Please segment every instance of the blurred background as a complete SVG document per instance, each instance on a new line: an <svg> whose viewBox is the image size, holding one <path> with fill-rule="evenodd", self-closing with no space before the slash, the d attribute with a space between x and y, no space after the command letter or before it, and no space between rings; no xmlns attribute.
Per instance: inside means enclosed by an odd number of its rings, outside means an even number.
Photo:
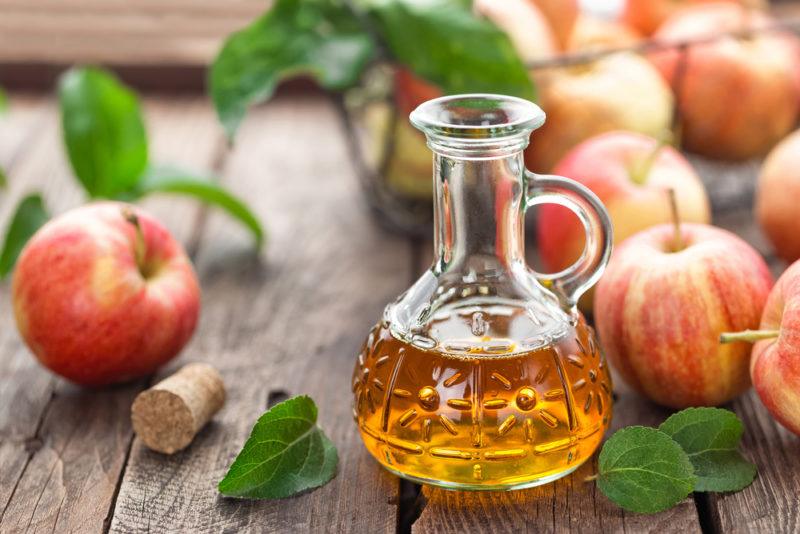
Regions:
<svg viewBox="0 0 800 534"><path fill-rule="evenodd" d="M657 155L661 146L673 146L686 154L702 179L714 214L752 205L761 159L795 128L800 100L800 56L796 35L800 6L797 2L773 0L529 0L319 2L278 1L276 11L297 12L328 24L344 11L352 20L338 24L355 26L375 41L373 55L358 64L351 79L339 84L325 78L325 68L342 67L341 62L308 67L309 55L294 54L306 33L323 41L330 37L322 26L304 27L300 16L290 24L278 14L271 18L262 1L152 0L0 0L0 87L10 92L53 91L61 72L73 65L105 66L134 89L146 93L208 94L231 137L247 106L272 98L275 84L278 94L333 93L366 197L379 222L391 230L414 235L429 235L431 212L430 154L421 135L406 122L407 114L423 100L459 89L495 89L534 99L548 112L548 123L535 136L525 158L535 172L565 172L564 157L583 142L607 132L621 131L644 135ZM472 21L464 21L464 10L504 33L530 77L531 87L503 81L503 70L516 62L496 66L500 76L470 79L504 53L504 43L490 39L459 56L456 46L444 51L450 32L469 43ZM710 214L690 206L682 214L689 220L709 223ZM479 56L482 45L487 51L484 65L459 65L458 61ZM255 32L274 36L275 43L254 42ZM263 67L258 59L272 56L283 64ZM405 44L397 34L403 23L409 37ZM550 262L549 268L558 268L567 260ZM429 38L431 32L440 32L439 40ZM668 217L666 210L651 223ZM342 47L325 58L342 54Z"/></svg>

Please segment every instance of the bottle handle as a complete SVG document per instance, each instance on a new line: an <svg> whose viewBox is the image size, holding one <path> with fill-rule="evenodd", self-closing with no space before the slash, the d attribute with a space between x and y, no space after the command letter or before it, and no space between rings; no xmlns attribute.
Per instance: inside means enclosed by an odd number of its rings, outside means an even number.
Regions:
<svg viewBox="0 0 800 534"><path fill-rule="evenodd" d="M597 196L590 190L578 182L564 177L552 175L539 175L525 170L525 210L536 205L550 203L561 205L571 210L577 216L584 228L586 239L584 250L577 261L562 271L550 274L546 274L533 271L536 277L547 285L558 289L566 299L569 306L575 306L581 295L597 282L610 258L613 238L611 222L607 211Z"/></svg>

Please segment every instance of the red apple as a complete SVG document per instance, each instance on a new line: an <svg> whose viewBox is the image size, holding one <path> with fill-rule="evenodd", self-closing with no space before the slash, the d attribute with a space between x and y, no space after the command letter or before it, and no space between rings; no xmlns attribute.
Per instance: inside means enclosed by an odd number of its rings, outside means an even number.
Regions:
<svg viewBox="0 0 800 534"><path fill-rule="evenodd" d="M577 20L579 16L580 8L578 0L528 0L533 2L541 12L549 24L558 46L562 50L566 49L568 44Z"/></svg>
<svg viewBox="0 0 800 534"><path fill-rule="evenodd" d="M751 365L751 377L756 391L766 408L781 424L794 433L800 435L800 262L796 262L788 268L778 280L767 300L761 320L760 332L748 332L738 336L732 336L727 340L752 340L759 339L752 348Z"/></svg>
<svg viewBox="0 0 800 534"><path fill-rule="evenodd" d="M55 373L79 384L97 386L126 381L149 374L176 355L192 336L198 318L200 303L200 290L191 263L181 246L160 223L139 208L122 203L102 202L75 209L50 221L33 236L21 253L13 278L13 305L18 328L24 340L40 362Z"/></svg>
<svg viewBox="0 0 800 534"><path fill-rule="evenodd" d="M569 152L554 169L554 174L565 176L582 183L594 192L607 208L613 225L615 244L646 228L671 221L670 205L667 190L674 189L676 196L680 219L687 222L709 223L711 219L710 205L703 184L691 165L680 153L670 146L659 146L658 141L650 137L632 132L617 131L599 135L583 142ZM545 204L539 208L538 241L542 263L548 271L553 272L566 268L578 258L584 246L584 230L572 212L556 204Z"/></svg>
<svg viewBox="0 0 800 534"><path fill-rule="evenodd" d="M800 226L798 226L798 208L800 204L800 150L800 129L786 138L775 147L765 160L758 179L755 208L756 217L762 229L773 245L778 256L789 262L800 259Z"/></svg>
<svg viewBox="0 0 800 534"><path fill-rule="evenodd" d="M677 101L682 121L684 143L687 148L707 156L737 160L762 155L791 130L797 120L799 87L796 72L798 40L791 35L767 32L744 38L725 37L709 43L695 45L690 49L685 70L679 69L680 52L674 49L658 51L649 56L671 86L678 91ZM765 15L728 2L699 5L683 9L667 20L655 35L655 40L667 43L714 36L724 32L761 28L773 22Z"/></svg>
<svg viewBox="0 0 800 534"><path fill-rule="evenodd" d="M759 8L765 5L765 0L626 0L622 18L625 23L645 35L649 35L653 33L672 15L683 8L696 4L727 1L736 3L749 8Z"/></svg>
<svg viewBox="0 0 800 534"><path fill-rule="evenodd" d="M407 68L403 66L399 66L395 69L394 76L394 97L398 112L400 121L407 122L408 115L421 104L429 100L442 96L442 91L435 85L415 75Z"/></svg>
<svg viewBox="0 0 800 534"><path fill-rule="evenodd" d="M749 387L749 349L743 344L720 345L720 333L756 328L773 280L765 262L753 248L732 233L706 225L682 224L680 234L682 243L676 245L675 226L668 224L651 228L629 238L615 252L596 290L594 316L599 337L609 359L625 381L642 394L660 404L674 408L703 405L718 405L731 400Z"/></svg>
<svg viewBox="0 0 800 534"><path fill-rule="evenodd" d="M601 133L616 130L628 130L658 137L668 130L671 121L673 101L671 91L657 71L643 58L631 53L616 53L589 64L571 67L542 70L535 73L541 106L547 114L546 124L534 133L526 153L526 161L530 169L536 172L550 172L555 164L571 149L582 141Z"/></svg>

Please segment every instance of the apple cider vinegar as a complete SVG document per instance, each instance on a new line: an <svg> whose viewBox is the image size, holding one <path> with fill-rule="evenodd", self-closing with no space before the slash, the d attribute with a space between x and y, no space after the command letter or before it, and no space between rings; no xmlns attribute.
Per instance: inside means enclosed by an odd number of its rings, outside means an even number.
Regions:
<svg viewBox="0 0 800 534"><path fill-rule="evenodd" d="M603 359L582 319L559 340L531 350L522 343L506 337L515 331L515 315L509 310L482 307L483 311L455 313L437 320L434 327L442 337L462 339L465 328L472 330L468 339L439 346L426 346L426 339L399 340L380 324L372 330L358 359L353 378L355 416L367 449L389 470L421 482L448 481L452 487L480 488L519 487L553 480L588 459L600 442L612 414L611 381Z"/></svg>
<svg viewBox="0 0 800 534"><path fill-rule="evenodd" d="M608 215L594 193L566 177L534 175L525 169L523 154L531 131L543 123L545 114L531 102L499 95L462 95L444 97L424 103L411 114L411 122L424 132L434 155L434 256L432 264L403 294L385 308L381 322L371 330L357 359L352 382L355 420L367 449L386 469L409 480L456 489L514 489L548 483L574 470L598 448L612 412L611 380L594 336L575 306L581 295L597 281L610 257L612 238ZM553 202L574 211L586 231L585 249L576 263L557 273L543 274L531 270L525 262L524 215L530 206Z"/></svg>

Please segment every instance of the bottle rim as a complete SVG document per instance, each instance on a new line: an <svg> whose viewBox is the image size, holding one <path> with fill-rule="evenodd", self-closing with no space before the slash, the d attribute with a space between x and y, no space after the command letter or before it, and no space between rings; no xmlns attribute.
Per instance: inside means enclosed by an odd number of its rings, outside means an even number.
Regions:
<svg viewBox="0 0 800 534"><path fill-rule="evenodd" d="M525 99L506 95L477 93L445 96L427 101L418 106L410 115L411 123L427 135L441 139L470 140L482 141L514 138L529 135L531 131L541 126L545 121L546 115L540 107Z"/></svg>

